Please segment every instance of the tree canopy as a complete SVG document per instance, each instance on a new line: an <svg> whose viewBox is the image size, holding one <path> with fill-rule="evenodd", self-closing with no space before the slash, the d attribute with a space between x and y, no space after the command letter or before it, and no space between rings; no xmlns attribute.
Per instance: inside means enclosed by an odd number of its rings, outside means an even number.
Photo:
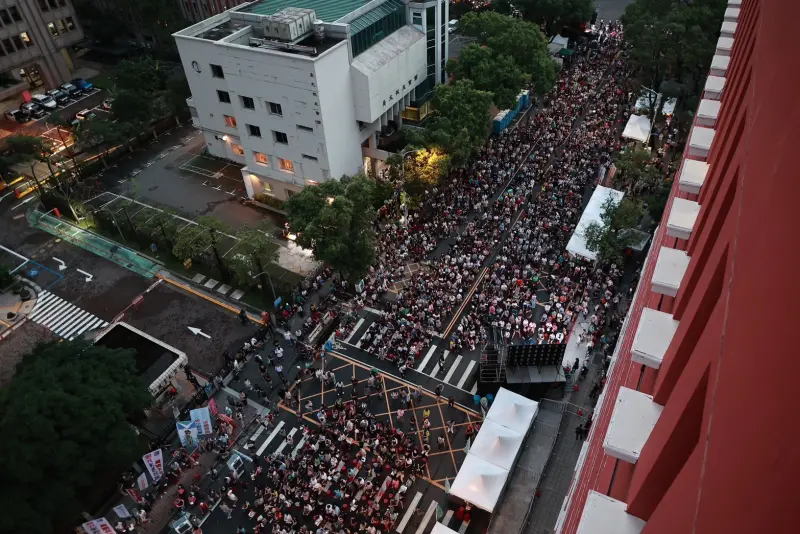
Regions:
<svg viewBox="0 0 800 534"><path fill-rule="evenodd" d="M626 7L622 20L625 26L625 38L631 45L631 59L639 69L638 77L641 84L656 91L668 90L670 96L695 97L699 94L714 53L720 25L726 4L725 0L697 0L693 2L685 2L681 0L636 0ZM693 102L684 102L685 105L693 106Z"/></svg>
<svg viewBox="0 0 800 534"><path fill-rule="evenodd" d="M587 249L597 254L598 262L606 264L615 263L619 265L623 262L625 249L631 246L636 239L635 235L622 231L636 227L644 214L643 202L625 197L619 202L612 198L607 198L602 207L602 212L600 216L602 223L593 222L586 226L584 233Z"/></svg>
<svg viewBox="0 0 800 534"><path fill-rule="evenodd" d="M298 244L313 249L316 258L345 273L350 279L354 280L363 276L374 262L376 238L374 226L375 210L372 205L376 184L361 174L352 177L344 176L340 179L327 181L319 185L305 188L290 198L285 205L290 226L296 232Z"/></svg>
<svg viewBox="0 0 800 534"><path fill-rule="evenodd" d="M458 80L453 83L437 85L433 102L435 114L423 132L416 136L411 134L412 144L419 144L431 149L438 148L450 154L454 163L461 165L466 163L474 151L481 146L488 134L489 122L489 110L492 100L492 92L478 90L471 80Z"/></svg>
<svg viewBox="0 0 800 534"><path fill-rule="evenodd" d="M490 48L472 43L461 49L457 60L449 60L446 70L457 79L468 79L472 81L477 89L493 93L493 101L499 109L509 109L514 107L521 88L525 87L529 79L529 75L523 73L510 56L494 54Z"/></svg>
<svg viewBox="0 0 800 534"><path fill-rule="evenodd" d="M634 195L638 197L644 192L656 189L660 183L667 177L652 164L653 156L650 151L640 148L627 148L616 156L614 164L618 170L612 181L616 187Z"/></svg>
<svg viewBox="0 0 800 534"><path fill-rule="evenodd" d="M550 36L558 33L563 26L577 27L581 24L590 21L595 11L594 1L590 0L516 0L513 5L522 15L525 20L541 25ZM500 3L502 12L508 12L512 3L505 0Z"/></svg>
<svg viewBox="0 0 800 534"><path fill-rule="evenodd" d="M0 533L22 532L48 534L77 518L84 505L80 494L110 476L115 477L143 452L128 419L139 419L152 399L136 370L134 351L111 349L81 341L68 342L40 344L19 364L9 385L0 391L0 453L5 460L0 466L0 475L4 488L0 495Z"/></svg>
<svg viewBox="0 0 800 534"><path fill-rule="evenodd" d="M459 31L465 35L475 38L480 46L486 48L489 56L496 62L496 76L508 83L506 78L525 74L525 80L529 79L533 82L534 93L544 94L554 86L557 76L556 64L548 54L546 37L536 25L517 18L493 12L473 12L465 15L459 22ZM509 72L499 72L509 70L510 66L506 58L510 58L516 67ZM515 89L515 97L524 87L524 82ZM480 89L482 85L476 82L476 87ZM503 107L495 101L498 107ZM460 55L457 61L461 61Z"/></svg>
<svg viewBox="0 0 800 534"><path fill-rule="evenodd" d="M272 227L268 223L255 227L243 227L237 231L236 236L239 241L230 257L231 269L244 286L252 285L253 278L259 278L262 290L266 290L269 281L265 274L266 269L273 263L277 262L279 254L279 245L271 239L270 234Z"/></svg>

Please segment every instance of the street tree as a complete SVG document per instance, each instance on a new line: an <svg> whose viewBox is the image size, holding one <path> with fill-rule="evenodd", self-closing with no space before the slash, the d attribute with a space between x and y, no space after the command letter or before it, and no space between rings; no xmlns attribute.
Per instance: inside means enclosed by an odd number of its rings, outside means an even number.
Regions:
<svg viewBox="0 0 800 534"><path fill-rule="evenodd" d="M582 24L590 21L595 12L594 2L590 0L518 0L513 3L513 7L519 10L525 20L539 25L544 28L548 35L554 35L560 32L563 27L577 28ZM510 6L510 1L505 3Z"/></svg>
<svg viewBox="0 0 800 534"><path fill-rule="evenodd" d="M489 108L492 102L492 93L476 89L472 80L458 80L453 83L437 85L433 101L435 112L426 129L417 136L411 135L412 143L432 149L440 149L452 156L452 162L457 165L465 164L476 149L482 145L489 132Z"/></svg>
<svg viewBox="0 0 800 534"><path fill-rule="evenodd" d="M48 534L71 527L71 523L90 503L83 503L83 495L101 480L122 472L144 452L130 421L140 420L152 399L136 369L134 351L108 348L82 341L39 344L19 363L9 384L0 391L0 452L7 460L0 465L0 477L6 489L0 493L0 533L23 532L35 534Z"/></svg>
<svg viewBox="0 0 800 534"><path fill-rule="evenodd" d="M617 155L614 162L617 172L612 180L617 189L623 189L628 193L638 198L643 192L655 189L661 181L664 181L664 175L652 164L653 156L650 151L642 148L628 148Z"/></svg>
<svg viewBox="0 0 800 534"><path fill-rule="evenodd" d="M78 143L83 150L98 150L99 156L102 163L107 169L108 165L105 159L110 150L127 142L127 135L117 124L98 118L93 118L81 122L73 131Z"/></svg>
<svg viewBox="0 0 800 534"><path fill-rule="evenodd" d="M149 237L158 246L162 246L168 250L172 250L176 242L175 238L176 234L180 227L187 223L175 217L176 213L171 210L165 210L157 212L153 214L150 210L144 210L134 218L134 225L138 234Z"/></svg>
<svg viewBox="0 0 800 534"><path fill-rule="evenodd" d="M230 272L226 264L223 260L222 253L220 249L221 242L228 238L225 234L230 235L231 231L230 227L218 218L211 216L202 216L197 219L198 224L202 226L208 234L209 238L210 249L214 258L221 277L222 281L229 281L230 276Z"/></svg>
<svg viewBox="0 0 800 534"><path fill-rule="evenodd" d="M152 94L162 90L166 89L166 81L165 74L160 62L150 57L144 57L137 59L123 61L117 65L114 72L117 92L128 91L144 94Z"/></svg>
<svg viewBox="0 0 800 534"><path fill-rule="evenodd" d="M52 152L49 146L39 137L24 135L15 135L5 139L5 149L9 155L7 161L16 164L29 164L32 177L40 194L44 191L42 184L36 172L36 163L46 163L51 176L55 176L54 175L50 160L50 156Z"/></svg>
<svg viewBox="0 0 800 534"><path fill-rule="evenodd" d="M644 213L643 202L626 197L619 201L609 197L601 207L602 211L600 215L601 223L593 222L587 225L584 232L587 249L597 254L598 261L602 264L608 264L615 263L620 266L623 262L625 250L635 242L636 238L631 232L623 231L637 227Z"/></svg>
<svg viewBox="0 0 800 534"><path fill-rule="evenodd" d="M521 70L512 57L498 54L488 47L472 43L462 48L457 59L450 60L447 65L447 71L457 79L467 79L472 80L476 89L491 92L493 96L493 102L499 109L508 109L513 108L520 91L528 83L530 76Z"/></svg>
<svg viewBox="0 0 800 534"><path fill-rule="evenodd" d="M180 260L184 261L188 259L196 261L203 261L211 244L211 238L209 232L201 226L196 224L188 224L177 232L174 238L174 243L172 249L173 255Z"/></svg>
<svg viewBox="0 0 800 534"><path fill-rule="evenodd" d="M720 22L726 5L722 0L698 0L694 2L685 2L681 0L636 0L626 7L622 20L625 27L625 38L631 45L630 55L633 62L638 68L638 81L644 86L656 91L662 91L665 82L672 82L671 89L679 87L681 92L687 95L698 95L713 56Z"/></svg>
<svg viewBox="0 0 800 534"><path fill-rule="evenodd" d="M255 227L244 227L235 232L238 241L229 257L230 266L241 286L248 287L253 285L255 279L259 279L259 286L266 295L271 285L271 281L267 272L270 266L278 260L279 254L279 245L272 239L271 233L274 229L269 223L264 223Z"/></svg>
<svg viewBox="0 0 800 534"><path fill-rule="evenodd" d="M148 125L152 119L154 114L152 99L147 94L125 89L116 94L111 113L113 121L117 121L119 127L127 134L135 135L139 133L143 127Z"/></svg>
<svg viewBox="0 0 800 534"><path fill-rule="evenodd" d="M365 275L375 260L376 239L374 226L375 210L372 205L375 183L361 174L352 177L344 176L338 180L329 180L320 185L306 188L289 198L285 205L290 226L297 233L297 243L314 251L315 257L341 272L349 279L355 280Z"/></svg>
<svg viewBox="0 0 800 534"><path fill-rule="evenodd" d="M527 74L533 85L534 92L541 95L549 91L555 84L557 77L557 68L547 49L547 40L537 25L509 16L493 12L473 12L465 15L459 22L459 31L465 35L476 38L478 44L488 48L494 58L511 57L521 73ZM520 86L516 90L518 94L524 87Z"/></svg>

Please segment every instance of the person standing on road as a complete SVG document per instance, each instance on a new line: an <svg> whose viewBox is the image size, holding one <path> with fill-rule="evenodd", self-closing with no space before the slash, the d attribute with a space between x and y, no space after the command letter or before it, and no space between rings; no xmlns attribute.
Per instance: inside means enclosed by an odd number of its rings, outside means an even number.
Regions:
<svg viewBox="0 0 800 534"><path fill-rule="evenodd" d="M439 402L443 391L443 384L439 384L435 389L436 399L437 403Z"/></svg>
<svg viewBox="0 0 800 534"><path fill-rule="evenodd" d="M246 325L248 323L249 319L246 310L242 309L241 309L238 316L242 325Z"/></svg>
<svg viewBox="0 0 800 534"><path fill-rule="evenodd" d="M226 514L226 518L230 520L232 512L232 508L225 503L220 503L219 507L222 512Z"/></svg>

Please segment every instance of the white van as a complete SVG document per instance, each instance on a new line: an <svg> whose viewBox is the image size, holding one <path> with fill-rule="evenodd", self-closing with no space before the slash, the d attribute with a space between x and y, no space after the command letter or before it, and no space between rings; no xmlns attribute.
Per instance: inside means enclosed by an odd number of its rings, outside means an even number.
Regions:
<svg viewBox="0 0 800 534"><path fill-rule="evenodd" d="M452 33L451 34L455 32L458 26L459 22L457 19L453 19L448 22L448 33Z"/></svg>

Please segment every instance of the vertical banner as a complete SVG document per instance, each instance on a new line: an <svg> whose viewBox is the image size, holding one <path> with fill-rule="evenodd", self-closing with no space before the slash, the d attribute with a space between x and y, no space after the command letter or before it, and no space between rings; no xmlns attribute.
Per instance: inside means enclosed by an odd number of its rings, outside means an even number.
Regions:
<svg viewBox="0 0 800 534"><path fill-rule="evenodd" d="M144 499L142 497L138 490L134 488L128 488L126 491L131 498L135 500L134 501L138 503L142 503Z"/></svg>
<svg viewBox="0 0 800 534"><path fill-rule="evenodd" d="M85 522L82 526L83 530L88 534L103 534L96 520L90 520L92 521Z"/></svg>
<svg viewBox="0 0 800 534"><path fill-rule="evenodd" d="M158 448L158 450L147 453L142 458L150 474L153 481L157 481L164 475L163 455L162 450Z"/></svg>
<svg viewBox="0 0 800 534"><path fill-rule="evenodd" d="M471 444L471 440L468 438L466 441L466 443L464 449L463 449L465 454L468 454L470 450Z"/></svg>
<svg viewBox="0 0 800 534"><path fill-rule="evenodd" d="M102 534L116 534L116 531L112 527L108 521L104 518L99 518L95 520Z"/></svg>
<svg viewBox="0 0 800 534"><path fill-rule="evenodd" d="M444 489L446 494L449 494L451 489L451 485L449 481L446 477L444 485Z"/></svg>
<svg viewBox="0 0 800 534"><path fill-rule="evenodd" d="M123 519L131 517L131 516L124 504L121 504L112 508L114 511L120 519Z"/></svg>
<svg viewBox="0 0 800 534"><path fill-rule="evenodd" d="M137 486L139 490L139 491L143 491L148 487L148 483L146 473L141 473L141 474L137 479Z"/></svg>
<svg viewBox="0 0 800 534"><path fill-rule="evenodd" d="M213 428L210 410L208 407L202 407L190 411L190 419L198 426L200 435L209 435L213 433Z"/></svg>
<svg viewBox="0 0 800 534"><path fill-rule="evenodd" d="M218 408L214 399L212 399L214 398L210 399L208 403L208 407L212 415L216 415L218 412Z"/></svg>
<svg viewBox="0 0 800 534"><path fill-rule="evenodd" d="M194 450L199 444L198 437L199 425L192 421L185 421L181 422L179 421L176 425L177 430L180 441L183 446L190 450Z"/></svg>

